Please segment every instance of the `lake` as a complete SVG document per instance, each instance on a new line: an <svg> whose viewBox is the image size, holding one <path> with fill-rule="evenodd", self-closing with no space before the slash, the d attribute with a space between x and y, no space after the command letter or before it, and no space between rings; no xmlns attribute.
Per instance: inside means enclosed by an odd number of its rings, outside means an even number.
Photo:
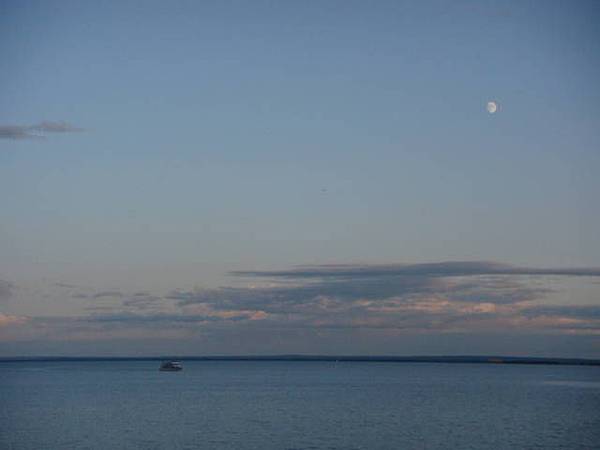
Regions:
<svg viewBox="0 0 600 450"><path fill-rule="evenodd" d="M159 372L157 361L71 361L67 362L0 362L0 448L5 449L297 449L543 449L600 448L600 367L468 364L281 361L183 361L183 372Z"/></svg>

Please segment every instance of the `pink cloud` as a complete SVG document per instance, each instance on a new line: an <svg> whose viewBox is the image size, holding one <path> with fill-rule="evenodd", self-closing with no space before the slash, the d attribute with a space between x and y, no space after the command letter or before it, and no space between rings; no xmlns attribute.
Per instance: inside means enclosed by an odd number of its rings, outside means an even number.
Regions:
<svg viewBox="0 0 600 450"><path fill-rule="evenodd" d="M25 317L20 316L8 315L1 313L0 314L0 327L2 327L12 325L18 325L26 323L29 319Z"/></svg>

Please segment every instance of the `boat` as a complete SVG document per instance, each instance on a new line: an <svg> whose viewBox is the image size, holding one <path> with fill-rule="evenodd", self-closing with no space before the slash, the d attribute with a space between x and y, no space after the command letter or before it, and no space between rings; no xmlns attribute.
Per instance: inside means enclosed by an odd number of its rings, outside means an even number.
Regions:
<svg viewBox="0 0 600 450"><path fill-rule="evenodd" d="M165 361L161 363L159 370L162 371L179 371L183 370L183 368L180 362L176 361Z"/></svg>

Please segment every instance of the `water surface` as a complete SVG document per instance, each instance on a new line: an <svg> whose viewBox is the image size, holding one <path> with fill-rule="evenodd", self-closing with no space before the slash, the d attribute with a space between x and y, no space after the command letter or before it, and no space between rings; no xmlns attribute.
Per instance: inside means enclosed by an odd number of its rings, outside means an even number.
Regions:
<svg viewBox="0 0 600 450"><path fill-rule="evenodd" d="M0 362L0 448L5 449L266 449L431 449L600 448L600 368L571 366L525 366L476 364L244 361L184 361L184 371L176 373L158 372L158 363L153 361L83 362Z"/></svg>

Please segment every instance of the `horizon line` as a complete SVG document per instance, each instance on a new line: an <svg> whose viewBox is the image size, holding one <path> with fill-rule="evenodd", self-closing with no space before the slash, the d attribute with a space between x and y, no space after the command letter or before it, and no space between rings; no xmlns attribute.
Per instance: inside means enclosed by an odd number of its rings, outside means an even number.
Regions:
<svg viewBox="0 0 600 450"><path fill-rule="evenodd" d="M600 366L600 359L590 358L556 357L490 355L412 355L408 356L388 355L335 355L301 354L244 355L183 355L171 354L170 355L116 356L0 356L0 363L19 362L83 362L106 361L157 361L164 360L199 361L254 361L259 362L263 361L300 362L371 362L422 363L465 363L488 364L514 364L537 365L543 364L554 365L579 365Z"/></svg>

